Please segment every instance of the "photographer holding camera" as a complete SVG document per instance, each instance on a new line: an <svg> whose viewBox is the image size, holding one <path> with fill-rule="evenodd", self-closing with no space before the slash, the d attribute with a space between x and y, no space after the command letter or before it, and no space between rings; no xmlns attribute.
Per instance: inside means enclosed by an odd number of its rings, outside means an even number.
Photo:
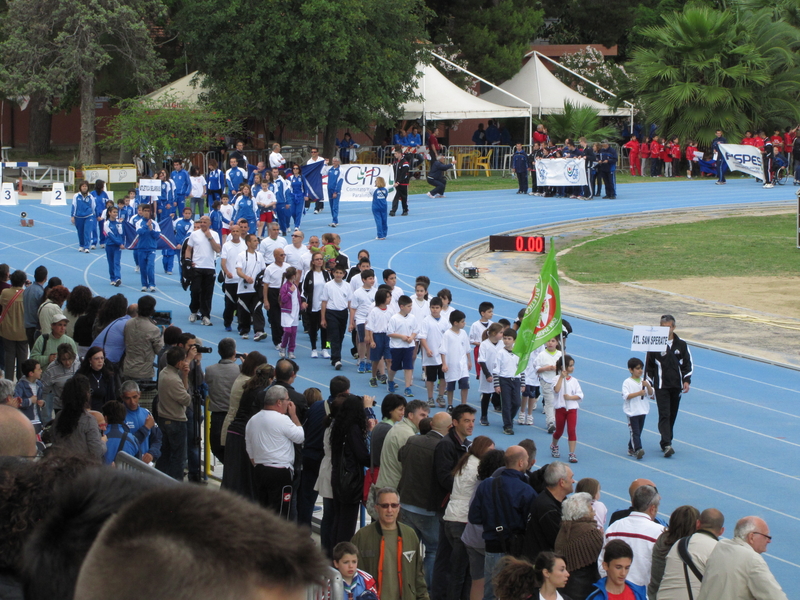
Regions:
<svg viewBox="0 0 800 600"><path fill-rule="evenodd" d="M162 330L151 320L155 312L156 299L148 294L138 299L138 316L132 318L126 322L123 334L125 349L123 368L123 380L152 381L154 377L153 363L156 355L161 349L163 345Z"/></svg>

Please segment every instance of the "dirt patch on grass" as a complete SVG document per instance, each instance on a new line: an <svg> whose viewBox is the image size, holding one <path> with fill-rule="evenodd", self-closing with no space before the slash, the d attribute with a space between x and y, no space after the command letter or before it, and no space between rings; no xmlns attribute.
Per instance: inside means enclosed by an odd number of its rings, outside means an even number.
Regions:
<svg viewBox="0 0 800 600"><path fill-rule="evenodd" d="M615 284L582 284L561 276L563 312L612 324L630 327L641 324L657 324L661 314L670 313L676 317L680 334L689 341L755 356L767 360L800 367L800 277L729 277L689 278L678 280L645 280ZM534 233L557 237L558 247L568 247L587 237L595 237L648 226L697 221L734 216L779 214L793 211L793 203L776 203L768 205L704 208L681 211L666 211L563 224L549 228L537 228ZM503 252L488 252L488 244L481 244L463 253L455 260L468 260L481 269L480 279L466 281L473 285L496 291L523 304L527 302L536 280L543 257Z"/></svg>

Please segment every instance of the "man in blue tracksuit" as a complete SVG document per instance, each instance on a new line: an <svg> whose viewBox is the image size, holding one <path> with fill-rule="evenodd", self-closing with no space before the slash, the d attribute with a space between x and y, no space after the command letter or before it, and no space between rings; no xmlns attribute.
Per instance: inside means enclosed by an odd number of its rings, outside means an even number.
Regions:
<svg viewBox="0 0 800 600"><path fill-rule="evenodd" d="M185 200L191 193L191 184L188 172L184 170L181 160L173 160L174 169L170 177L175 187L174 193L176 205L176 212L182 215L182 210L185 205Z"/></svg>
<svg viewBox="0 0 800 600"><path fill-rule="evenodd" d="M151 205L142 205L142 218L139 222L136 231L138 238L136 249L138 256L142 286L142 291L148 291L152 292L156 291L155 284L155 254L160 236L160 228L158 222L150 217L152 210Z"/></svg>
<svg viewBox="0 0 800 600"><path fill-rule="evenodd" d="M527 194L528 190L528 156L522 147L522 143L517 143L512 158L512 168L517 176L519 188L517 194Z"/></svg>
<svg viewBox="0 0 800 600"><path fill-rule="evenodd" d="M231 168L226 173L226 180L228 188L228 194L231 199L234 198L239 191L239 186L247 180L248 174L244 169L238 166L238 162L236 158L230 158Z"/></svg>
<svg viewBox="0 0 800 600"><path fill-rule="evenodd" d="M182 218L175 220L173 224L175 241L177 249L172 251L174 255L180 255L180 249L185 241L194 229L194 222L191 207L184 207ZM179 258L178 262L180 278L183 280L183 264ZM169 266L172 267L172 261Z"/></svg>
<svg viewBox="0 0 800 600"><path fill-rule="evenodd" d="M117 287L121 286L121 252L124 247L124 236L122 222L118 220L118 208L110 208L107 212L107 218L104 224L104 232L106 239L105 248L109 270L110 280L111 284Z"/></svg>
<svg viewBox="0 0 800 600"><path fill-rule="evenodd" d="M719 148L719 144L728 144L727 140L723 135L723 131L720 129L716 131L716 137L713 139L711 147L714 159L717 163L718 177L717 185L726 184L725 171L727 168L727 164L723 157L721 149Z"/></svg>
<svg viewBox="0 0 800 600"><path fill-rule="evenodd" d="M285 180L281 175L279 169L272 168L273 182L270 186L271 191L275 194L276 200L275 212L282 235L285 235L289 228L292 211L292 202L291 193Z"/></svg>
<svg viewBox="0 0 800 600"><path fill-rule="evenodd" d="M338 225L338 216L340 196L343 182L340 169L340 160L337 156L332 159L332 165L328 170L327 174L328 178L327 181L328 197L330 205L332 217L332 222L329 226L334 227Z"/></svg>
<svg viewBox="0 0 800 600"><path fill-rule="evenodd" d="M615 184L613 174L617 160L617 155L615 150L611 148L608 141L602 141L601 148L598 158L597 165L597 172L602 178L607 194L602 198L607 199L615 199L616 195Z"/></svg>

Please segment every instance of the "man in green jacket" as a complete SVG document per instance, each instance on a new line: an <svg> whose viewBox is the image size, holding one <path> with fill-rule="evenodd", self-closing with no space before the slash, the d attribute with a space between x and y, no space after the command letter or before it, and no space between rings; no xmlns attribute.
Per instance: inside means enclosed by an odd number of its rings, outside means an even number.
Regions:
<svg viewBox="0 0 800 600"><path fill-rule="evenodd" d="M381 600L429 600L423 572L423 562L419 552L420 545L418 537L409 526L396 522L400 509L400 497L396 489L387 487L378 491L376 509L379 520L357 531L351 542L360 550L359 568L373 576L378 584L378 593Z"/></svg>

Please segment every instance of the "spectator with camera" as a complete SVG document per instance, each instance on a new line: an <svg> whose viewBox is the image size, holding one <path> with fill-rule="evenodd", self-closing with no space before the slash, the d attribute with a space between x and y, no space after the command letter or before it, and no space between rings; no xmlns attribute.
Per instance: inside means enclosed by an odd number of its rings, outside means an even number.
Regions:
<svg viewBox="0 0 800 600"><path fill-rule="evenodd" d="M159 411L157 422L163 434L161 455L156 464L158 470L179 481L183 481L184 473L183 465L186 458L187 444L187 423L186 408L190 406L192 397L189 391L189 376L190 364L197 354L197 350L193 344L187 351L180 347L173 347L167 353L167 367L160 373L158 381ZM141 312L141 299L139 304Z"/></svg>
<svg viewBox="0 0 800 600"><path fill-rule="evenodd" d="M123 365L123 380L141 380L152 381L154 377L154 370L153 363L156 355L161 349L163 345L162 332L152 319L155 313L156 299L149 295L145 295L138 299L138 316L132 318L126 322L124 330L125 353Z"/></svg>

